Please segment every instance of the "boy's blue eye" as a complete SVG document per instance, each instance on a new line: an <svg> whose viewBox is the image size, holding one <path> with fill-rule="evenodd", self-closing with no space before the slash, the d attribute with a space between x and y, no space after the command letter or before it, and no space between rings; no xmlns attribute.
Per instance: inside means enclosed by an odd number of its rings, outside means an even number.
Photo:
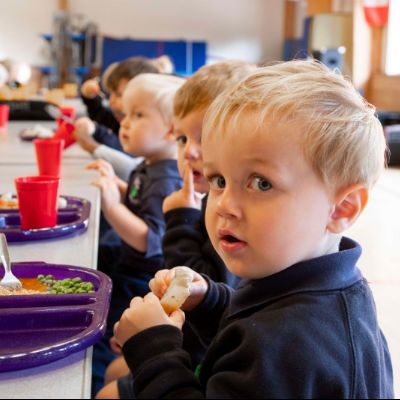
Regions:
<svg viewBox="0 0 400 400"><path fill-rule="evenodd" d="M210 179L210 184L213 188L217 189L221 189L225 188L226 182L225 183L225 178L221 176L215 176Z"/></svg>
<svg viewBox="0 0 400 400"><path fill-rule="evenodd" d="M258 176L253 178L252 179L250 185L253 190L261 191L264 192L269 190L273 187L272 186L265 178L259 177Z"/></svg>

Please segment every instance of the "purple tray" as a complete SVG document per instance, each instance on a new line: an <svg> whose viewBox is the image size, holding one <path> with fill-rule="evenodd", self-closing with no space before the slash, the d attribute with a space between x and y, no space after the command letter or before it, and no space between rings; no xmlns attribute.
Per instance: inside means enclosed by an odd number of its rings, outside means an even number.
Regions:
<svg viewBox="0 0 400 400"><path fill-rule="evenodd" d="M83 294L53 295L49 294L31 295L0 296L0 372L12 371L34 367L58 360L93 345L102 337L105 331L112 286L111 281L104 273L87 268L64 265L47 264L43 262L23 262L12 264L14 274L20 278L30 278L35 277L39 274L51 274L57 279L80 277L84 280L92 282L95 288L95 293ZM0 277L5 274L1 270Z"/></svg>
<svg viewBox="0 0 400 400"><path fill-rule="evenodd" d="M61 196L67 200L67 207L58 210L57 225L52 228L48 228L25 230L21 229L19 212L18 209L0 209L0 232L6 235L8 242L16 242L40 240L51 239L84 232L87 229L90 215L90 202L82 198L67 196Z"/></svg>

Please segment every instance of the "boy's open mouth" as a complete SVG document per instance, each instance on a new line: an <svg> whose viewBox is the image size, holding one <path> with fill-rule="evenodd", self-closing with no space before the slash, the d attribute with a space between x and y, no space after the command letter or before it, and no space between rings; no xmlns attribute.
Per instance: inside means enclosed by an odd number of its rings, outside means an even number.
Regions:
<svg viewBox="0 0 400 400"><path fill-rule="evenodd" d="M241 241L232 235L226 235L221 238L221 239L230 243L234 243L241 242Z"/></svg>

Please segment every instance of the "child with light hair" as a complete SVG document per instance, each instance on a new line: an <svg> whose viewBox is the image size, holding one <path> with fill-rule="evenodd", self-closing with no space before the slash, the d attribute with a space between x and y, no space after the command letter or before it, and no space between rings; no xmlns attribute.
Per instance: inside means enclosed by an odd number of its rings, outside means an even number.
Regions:
<svg viewBox="0 0 400 400"><path fill-rule="evenodd" d="M105 367L115 356L109 346L108 341L112 335L113 324L118 320L133 296L147 293L149 280L164 264L161 243L165 228L162 206L164 198L181 187L182 181L177 168L177 147L172 134L172 118L173 100L176 92L184 82L183 78L168 75L154 74L140 74L128 83L122 99L125 116L121 122L120 139L125 152L143 157L144 161L132 172L127 183L116 176L111 165L103 160L96 161L89 165L88 169L97 169L102 176L93 183L101 190L101 203L103 215L121 239L121 245L112 266L101 265L104 261L99 259L99 270L109 270L113 283L113 290L105 337L94 347L94 378L98 380L93 385L93 391L98 390L104 376Z"/></svg>
<svg viewBox="0 0 400 400"><path fill-rule="evenodd" d="M202 128L205 112L215 98L225 90L237 83L256 69L256 65L241 60L226 60L221 62L202 67L181 86L174 97L174 114L173 118L174 136L178 146L178 169L184 181L183 188L173 193L164 200L163 208L166 224L166 229L163 239L163 251L165 267L170 268L177 265L186 265L218 282L223 282L234 288L240 279L229 272L224 263L213 248L205 228L204 215L209 185L203 174L201 144ZM132 394L132 383L131 376L124 376L130 371L122 357L113 361L107 369L105 380L108 384L97 394L96 398L130 398ZM186 324L184 348L188 350L195 366L204 354L205 349L200 339L192 327Z"/></svg>
<svg viewBox="0 0 400 400"><path fill-rule="evenodd" d="M236 290L194 272L189 296L181 309L166 315L159 300L170 283L175 269L158 271L150 284L152 292L143 298L135 297L113 330L132 373L135 397L179 398L392 398L394 394L391 361L386 341L379 327L372 292L356 264L361 252L360 244L341 235L357 220L367 203L370 190L384 168L386 147L382 128L376 116L374 107L367 103L347 80L315 61L292 61L260 69L216 99L206 114L202 138L204 172L211 186L206 211L206 226L213 245L231 272L243 279ZM203 362L194 375L189 356L182 348L182 325L186 316L211 343Z"/></svg>
<svg viewBox="0 0 400 400"><path fill-rule="evenodd" d="M178 168L184 181L183 187L166 198L163 204L163 209L167 226L163 241L163 249L166 267L171 268L177 265L186 265L200 273L204 273L217 282L223 282L233 287L238 283L238 278L229 272L221 259L212 246L205 228L204 219L209 184L203 173L203 165L201 145L204 116L214 99L226 89L236 84L256 69L256 65L251 63L239 60L226 60L214 64L203 66L178 90L174 100L174 136L178 145Z"/></svg>

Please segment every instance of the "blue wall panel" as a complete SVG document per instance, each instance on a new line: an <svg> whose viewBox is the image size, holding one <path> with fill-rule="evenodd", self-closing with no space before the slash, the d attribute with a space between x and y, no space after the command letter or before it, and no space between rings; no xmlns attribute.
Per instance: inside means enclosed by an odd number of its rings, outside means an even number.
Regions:
<svg viewBox="0 0 400 400"><path fill-rule="evenodd" d="M207 46L206 42L194 42L181 40L171 41L158 41L144 40L122 39L103 37L102 70L105 70L111 63L125 59L134 56L143 56L151 58L155 58L165 54L171 58L175 66L176 73L184 75L190 75L206 63L206 56Z"/></svg>

